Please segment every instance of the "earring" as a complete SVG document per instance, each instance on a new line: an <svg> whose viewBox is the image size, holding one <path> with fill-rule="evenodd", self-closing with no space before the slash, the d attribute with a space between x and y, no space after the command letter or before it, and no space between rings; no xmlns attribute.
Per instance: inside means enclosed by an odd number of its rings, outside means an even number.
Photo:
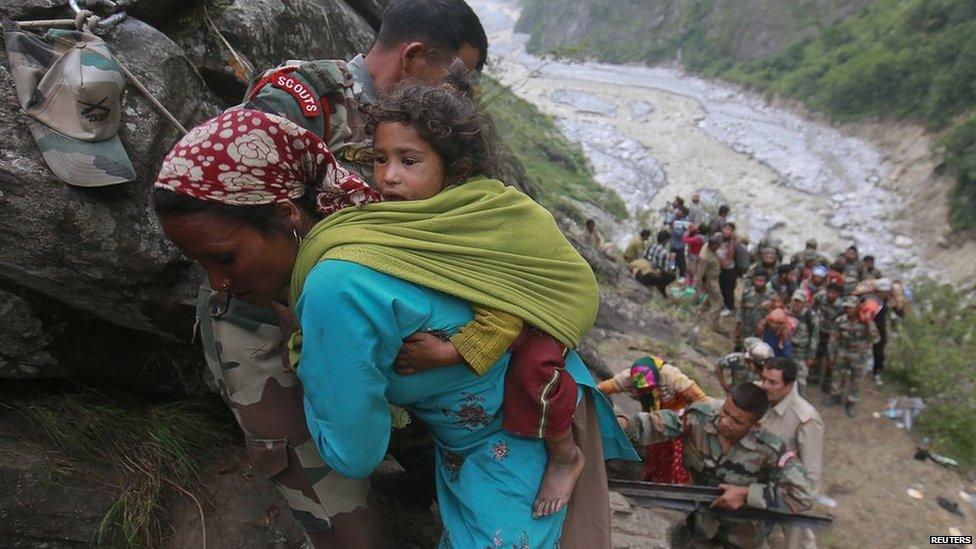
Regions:
<svg viewBox="0 0 976 549"><path fill-rule="evenodd" d="M300 236L297 234L297 230L293 228L292 232L297 244L301 245L302 240Z"/></svg>

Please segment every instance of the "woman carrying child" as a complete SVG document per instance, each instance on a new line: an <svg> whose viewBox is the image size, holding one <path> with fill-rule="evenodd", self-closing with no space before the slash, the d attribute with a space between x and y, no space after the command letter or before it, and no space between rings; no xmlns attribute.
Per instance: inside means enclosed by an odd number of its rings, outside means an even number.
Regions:
<svg viewBox="0 0 976 549"><path fill-rule="evenodd" d="M154 193L154 204L166 234L192 258L204 264L213 285L254 303L291 302L302 330L291 339L292 358L305 390L305 413L311 434L326 463L349 477L366 477L385 456L391 422L390 403L404 406L432 428L437 447L437 489L445 530L442 546L469 547L499 545L553 546L560 540L565 484L572 488L579 462L575 458L551 498L544 497L546 463L552 458L538 439L554 433L571 455L576 445L567 435L572 416L549 408L553 400L577 402L581 393L570 383L574 378L599 417L607 456L628 455L607 402L594 393L592 381L575 352L563 355L565 347L576 345L595 316L595 280L585 263L564 239L549 214L518 191L483 177L489 156L469 147L487 131L471 101L447 89L411 84L383 102L387 112L408 113L404 119L376 119L377 180L390 201L345 209L317 222L342 206L365 204L376 197L336 164L319 139L286 120L254 111L230 111L190 133L167 157ZM526 393L537 402L535 439L508 433L502 427L502 407L510 408L505 379L537 379L549 374L549 382ZM410 357L445 350L417 332L455 337L466 332L450 346L472 367L411 368ZM399 375L393 365L407 338L414 344L401 359L402 371L419 371L414 375ZM514 353L524 358L510 360L509 341L520 339ZM536 328L520 329L522 320Z"/></svg>

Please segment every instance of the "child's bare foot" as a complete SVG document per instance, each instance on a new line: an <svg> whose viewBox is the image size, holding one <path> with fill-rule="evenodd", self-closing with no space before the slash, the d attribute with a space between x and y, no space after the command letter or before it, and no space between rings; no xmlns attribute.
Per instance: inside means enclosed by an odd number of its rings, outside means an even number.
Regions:
<svg viewBox="0 0 976 549"><path fill-rule="evenodd" d="M539 491L533 505L533 518L539 518L555 514L567 504L571 496L576 483L585 465L585 459L582 452L574 442L568 451L554 452L550 450L547 466L544 473Z"/></svg>

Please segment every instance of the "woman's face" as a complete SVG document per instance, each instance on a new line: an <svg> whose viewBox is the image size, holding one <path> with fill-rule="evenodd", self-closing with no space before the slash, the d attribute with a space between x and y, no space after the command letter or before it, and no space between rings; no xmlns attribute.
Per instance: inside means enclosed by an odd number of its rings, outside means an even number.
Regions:
<svg viewBox="0 0 976 549"><path fill-rule="evenodd" d="M384 200L393 201L420 200L432 197L439 193L445 186L445 170L443 161L433 148L411 127L400 123L386 122L378 125L374 137L374 165L373 172L374 180L379 187Z"/></svg>
<svg viewBox="0 0 976 549"><path fill-rule="evenodd" d="M235 297L256 306L267 306L274 300L285 301L292 270L299 246L291 233L267 234L248 224L205 212L184 215L162 216L160 220L164 234L191 259L200 263L206 269L212 289L227 291Z"/></svg>

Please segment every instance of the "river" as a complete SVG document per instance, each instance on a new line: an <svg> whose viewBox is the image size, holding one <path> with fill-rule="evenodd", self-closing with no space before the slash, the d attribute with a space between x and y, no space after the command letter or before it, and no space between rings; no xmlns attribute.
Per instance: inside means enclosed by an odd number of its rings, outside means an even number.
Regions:
<svg viewBox="0 0 976 549"><path fill-rule="evenodd" d="M482 19L490 38L490 73L551 116L569 139L580 144L593 167L597 181L615 190L629 207L630 219L621 222L590 204L579 205L596 219L603 232L621 247L642 226L654 226L665 203L679 195L688 199L697 190L708 205L729 204L738 229L754 242L767 235L782 241L789 250L800 250L807 238L816 238L825 252L834 255L853 243L864 253L875 254L881 266L912 265L919 261L913 254L914 242L898 219L905 207L903 198L882 186L892 170L883 152L864 140L845 136L831 126L804 118L788 110L769 106L761 97L721 83L694 77L674 68L567 62L536 57L525 52L526 35L513 32L521 7L515 0L468 0Z"/></svg>

